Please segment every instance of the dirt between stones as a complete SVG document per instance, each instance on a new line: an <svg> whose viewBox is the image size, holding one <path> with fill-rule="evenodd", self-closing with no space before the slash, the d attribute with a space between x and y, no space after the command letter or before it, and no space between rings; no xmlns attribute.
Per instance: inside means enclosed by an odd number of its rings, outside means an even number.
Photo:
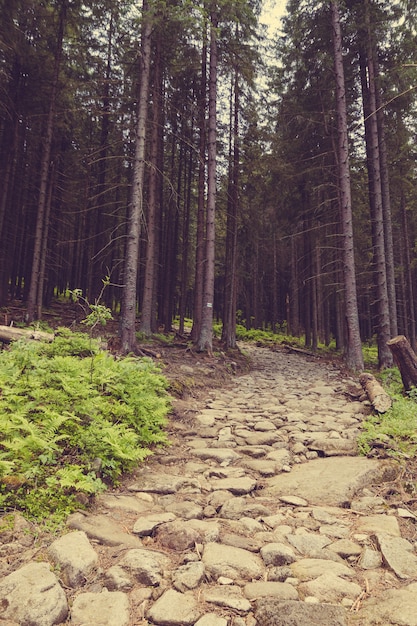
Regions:
<svg viewBox="0 0 417 626"><path fill-rule="evenodd" d="M368 460L356 455L355 440L369 405L359 402L360 386L336 363L281 348L272 350L244 344L233 355L216 351L214 357L194 353L184 345L160 348L160 358L174 397L168 430L172 445L156 453L132 475L125 478L121 487L98 498L87 515L79 513L69 518L68 536L75 531L87 536L98 563L77 585L66 584L64 561L50 563L67 597L68 617L64 623L75 626L88 621L79 601L108 590L117 591L125 603L116 626L265 626L318 624L363 626L404 624L417 626L417 595L412 583L417 577L416 535L415 460L403 466L384 458L384 450L375 450ZM14 528L0 532L0 624L24 624L8 612L14 593L2 590L3 581L30 562L51 561L50 545L56 540L16 516ZM143 568L131 562L138 548L168 560L163 566ZM308 488L308 479L320 483L320 473L330 484ZM341 491L329 494L338 481L338 471L345 481ZM110 626L110 611L93 623ZM44 616L35 626L59 623ZM177 607L178 594L190 604Z"/></svg>

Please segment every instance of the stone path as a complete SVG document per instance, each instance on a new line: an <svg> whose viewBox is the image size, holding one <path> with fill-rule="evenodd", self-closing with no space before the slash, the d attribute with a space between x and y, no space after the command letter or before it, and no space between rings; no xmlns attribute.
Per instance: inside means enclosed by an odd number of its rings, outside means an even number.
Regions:
<svg viewBox="0 0 417 626"><path fill-rule="evenodd" d="M377 485L394 477L396 468L386 463L356 456L356 440L367 406L349 401L343 392L353 382L342 378L337 370L308 357L245 347L256 365L251 373L236 379L232 387L210 393L204 406L189 403L190 420L172 420L172 445L139 470L129 488L101 496L95 511L75 514L68 519L68 532L41 551L34 547L32 534L20 532L27 522L16 516L15 529L1 535L0 626L49 626L66 623L72 626L290 626L417 625L417 547L401 536L401 518L414 515L405 509L393 509L377 494Z"/></svg>

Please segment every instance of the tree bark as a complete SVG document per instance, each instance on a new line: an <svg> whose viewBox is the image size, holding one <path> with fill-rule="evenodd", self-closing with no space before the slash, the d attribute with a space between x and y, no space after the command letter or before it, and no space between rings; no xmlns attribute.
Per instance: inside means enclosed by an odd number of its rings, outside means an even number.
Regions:
<svg viewBox="0 0 417 626"><path fill-rule="evenodd" d="M55 57L53 79L43 149L40 168L40 181L33 255L29 290L27 301L26 321L30 323L38 316L39 318L41 312L37 306L39 300L38 295L43 289L41 282L42 249L46 246L45 239L46 235L47 203L48 182L50 173L52 144L54 131L56 104L59 84L59 80L66 15L66 0L61 5Z"/></svg>
<svg viewBox="0 0 417 626"><path fill-rule="evenodd" d="M336 77L336 88L338 123L338 155L340 198L340 206L343 246L343 265L347 334L347 340L345 348L345 361L350 370L363 370L363 359L361 343L358 311L354 253L351 192L348 143L346 97L342 49L342 39L338 4L337 0L332 1L332 17L335 73Z"/></svg>
<svg viewBox="0 0 417 626"><path fill-rule="evenodd" d="M390 337L390 322L386 266L384 220L382 201L381 175L379 141L376 108L376 89L374 67L372 38L369 9L369 1L366 0L364 5L365 39L364 49L360 53L365 56L366 71L362 73L362 84L365 120L365 133L367 145L368 166L370 186L370 197L373 247L373 251L377 315L378 319L377 328L378 360L380 369L392 366L392 356L387 347L387 342Z"/></svg>
<svg viewBox="0 0 417 626"><path fill-rule="evenodd" d="M233 82L234 101L230 108L230 132L231 136L229 156L231 163L229 174L227 223L226 228L226 248L224 304L222 336L222 340L226 348L236 348L236 314L237 268L237 222L239 195L239 163L240 159L239 138L239 87L238 74L236 70Z"/></svg>
<svg viewBox="0 0 417 626"><path fill-rule="evenodd" d="M10 343L11 341L15 341L22 338L28 339L45 341L52 342L54 338L53 334L35 330L33 329L27 329L17 328L9 326L0 325L0 341L4 343Z"/></svg>
<svg viewBox="0 0 417 626"><path fill-rule="evenodd" d="M161 175L158 169L159 154L162 89L161 54L161 36L159 32L156 38L153 80L153 102L150 158L149 187L149 198L147 220L147 238L145 270L140 329L146 336L150 336L154 330L156 325L155 294L157 269L157 235L159 211L159 197L158 190L161 180Z"/></svg>
<svg viewBox="0 0 417 626"><path fill-rule="evenodd" d="M375 410L380 413L384 413L392 407L392 401L390 397L372 374L368 373L364 373L360 376L359 380Z"/></svg>
<svg viewBox="0 0 417 626"><path fill-rule="evenodd" d="M417 356L413 350L407 338L403 335L399 335L389 340L387 344L392 353L395 362L399 369L405 391L410 391L413 387L417 387Z"/></svg>
<svg viewBox="0 0 417 626"><path fill-rule="evenodd" d="M135 327L136 313L138 264L139 252L139 245L143 215L145 160L145 145L149 87L152 25L150 18L147 0L143 0L142 13L142 38L140 64L141 74L141 83L138 104L138 109L136 129L135 152L133 168L133 177L131 201L129 209L127 241L124 271L124 281L122 297L122 310L120 322L120 334L122 351L126 353L135 351L136 345Z"/></svg>
<svg viewBox="0 0 417 626"><path fill-rule="evenodd" d="M214 10L211 15L210 44L209 89L208 147L208 169L207 192L206 238L205 273L201 328L197 344L198 351L207 351L210 355L212 352L213 330L213 312L215 265L215 223L216 201L216 150L217 128L217 34L217 17Z"/></svg>
<svg viewBox="0 0 417 626"><path fill-rule="evenodd" d="M193 324L191 332L191 337L194 342L199 338L201 327L204 277L204 267L205 217L205 194L204 189L205 185L206 119L206 113L205 115L207 95L207 55L206 26L203 34L204 40L202 50L200 95L199 100L199 158L198 181L198 197L197 216L196 239L196 253L193 308Z"/></svg>

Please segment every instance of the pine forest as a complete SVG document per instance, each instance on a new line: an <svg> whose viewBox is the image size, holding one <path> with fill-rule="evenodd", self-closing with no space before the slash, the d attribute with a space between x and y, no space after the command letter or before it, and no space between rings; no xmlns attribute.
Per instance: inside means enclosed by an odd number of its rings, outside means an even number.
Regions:
<svg viewBox="0 0 417 626"><path fill-rule="evenodd" d="M365 342L377 344L379 368L393 364L387 341L401 333L416 347L417 209L416 163L417 7L411 0L288 0L281 24L272 32L261 22L262 0L0 0L0 308L18 300L24 306L26 324L40 319L53 301L79 292L89 303L103 303L118 317L120 347L124 354L134 351L138 331L147 337L176 327L183 334L186 323L197 351L213 351L213 323L220 323L224 348L236 347L236 324L252 329L269 329L304 339L305 346L314 351L319 344L334 345L350 369L363 370L362 346Z"/></svg>

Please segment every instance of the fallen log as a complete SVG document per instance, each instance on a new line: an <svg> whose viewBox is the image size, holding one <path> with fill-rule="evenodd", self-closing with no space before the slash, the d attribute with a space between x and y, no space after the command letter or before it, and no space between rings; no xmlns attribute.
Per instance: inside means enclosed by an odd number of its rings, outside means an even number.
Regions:
<svg viewBox="0 0 417 626"><path fill-rule="evenodd" d="M51 342L53 341L54 337L53 333L48 333L30 328L16 328L16 327L0 325L0 342L7 343L23 338L30 340L41 340Z"/></svg>
<svg viewBox="0 0 417 626"><path fill-rule="evenodd" d="M410 391L412 387L417 387L417 357L406 337L403 335L399 335L389 340L387 344L393 355L394 360L399 369L405 391Z"/></svg>
<svg viewBox="0 0 417 626"><path fill-rule="evenodd" d="M369 399L374 409L380 413L386 412L392 405L392 400L388 394L385 391L381 385L371 373L364 373L360 376L359 380Z"/></svg>

